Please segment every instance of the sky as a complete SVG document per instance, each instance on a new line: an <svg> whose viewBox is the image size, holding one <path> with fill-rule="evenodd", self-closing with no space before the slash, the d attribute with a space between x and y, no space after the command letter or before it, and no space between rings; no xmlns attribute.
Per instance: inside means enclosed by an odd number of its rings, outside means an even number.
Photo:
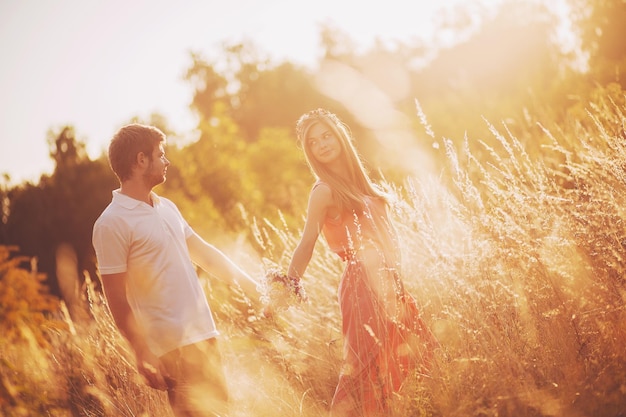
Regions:
<svg viewBox="0 0 626 417"><path fill-rule="evenodd" d="M182 78L191 64L191 51L214 58L223 44L251 39L261 52L277 62L285 60L314 67L320 54L319 31L322 24L330 24L345 32L363 49L378 39L384 41L426 39L432 36L436 12L442 8L453 8L464 0L394 0L363 2L352 0L317 0L313 2L296 0L179 0L1 0L0 5L0 175L9 174L11 185L27 181L36 183L41 174L51 173L54 167L47 144L48 131L68 125L74 126L77 138L86 143L89 155L93 158L103 154L114 131L134 117L146 119L154 112L163 113L173 130L192 136L197 121L189 108L193 93L192 86ZM499 0L482 0L486 4L497 4Z"/></svg>

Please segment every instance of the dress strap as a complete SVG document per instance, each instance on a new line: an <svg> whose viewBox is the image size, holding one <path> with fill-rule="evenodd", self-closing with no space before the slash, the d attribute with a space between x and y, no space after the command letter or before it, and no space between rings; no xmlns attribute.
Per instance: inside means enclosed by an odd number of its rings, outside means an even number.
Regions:
<svg viewBox="0 0 626 417"><path fill-rule="evenodd" d="M330 188L330 186L326 183L318 179L314 184L312 187L312 189L314 189L319 186L322 185L324 185Z"/></svg>

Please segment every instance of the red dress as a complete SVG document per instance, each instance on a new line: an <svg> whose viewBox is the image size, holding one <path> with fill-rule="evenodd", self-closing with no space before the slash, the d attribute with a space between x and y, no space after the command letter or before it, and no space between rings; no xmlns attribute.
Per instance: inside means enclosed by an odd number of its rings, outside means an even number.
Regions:
<svg viewBox="0 0 626 417"><path fill-rule="evenodd" d="M433 349L438 343L420 317L414 298L405 291L399 272L399 250L393 229L389 224L386 205L381 199L365 197L365 211L361 214L345 213L339 218L326 220L322 232L331 249L347 263L339 287L338 296L342 318L343 348L343 363L335 393L332 402L331 411L343 416L367 416L384 414L388 407L391 394L398 391L408 374L413 371L428 373Z"/></svg>

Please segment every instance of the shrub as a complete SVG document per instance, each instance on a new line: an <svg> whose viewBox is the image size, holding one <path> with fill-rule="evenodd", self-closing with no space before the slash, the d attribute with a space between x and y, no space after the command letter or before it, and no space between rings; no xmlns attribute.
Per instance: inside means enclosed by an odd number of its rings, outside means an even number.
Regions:
<svg viewBox="0 0 626 417"><path fill-rule="evenodd" d="M59 299L49 293L48 289L42 282L46 279L45 274L38 273L36 267L36 259L19 256L12 256L12 252L17 252L17 247L0 246L0 326L4 339L9 342L26 338L24 328L28 328L39 344L46 345L45 333L47 329L65 327L63 322L52 317L52 313L56 313L59 309ZM31 270L24 269L21 265L30 262Z"/></svg>

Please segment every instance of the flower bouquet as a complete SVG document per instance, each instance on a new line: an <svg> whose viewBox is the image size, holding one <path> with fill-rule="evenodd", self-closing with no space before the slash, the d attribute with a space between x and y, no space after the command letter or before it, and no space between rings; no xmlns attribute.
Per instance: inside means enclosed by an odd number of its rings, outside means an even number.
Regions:
<svg viewBox="0 0 626 417"><path fill-rule="evenodd" d="M272 268L267 271L265 275L264 286L265 291L262 299L263 303L269 306L274 310L286 309L295 304L299 303L306 302L307 298L306 293L302 285L301 280L295 277L289 277L281 270L277 268Z"/></svg>

